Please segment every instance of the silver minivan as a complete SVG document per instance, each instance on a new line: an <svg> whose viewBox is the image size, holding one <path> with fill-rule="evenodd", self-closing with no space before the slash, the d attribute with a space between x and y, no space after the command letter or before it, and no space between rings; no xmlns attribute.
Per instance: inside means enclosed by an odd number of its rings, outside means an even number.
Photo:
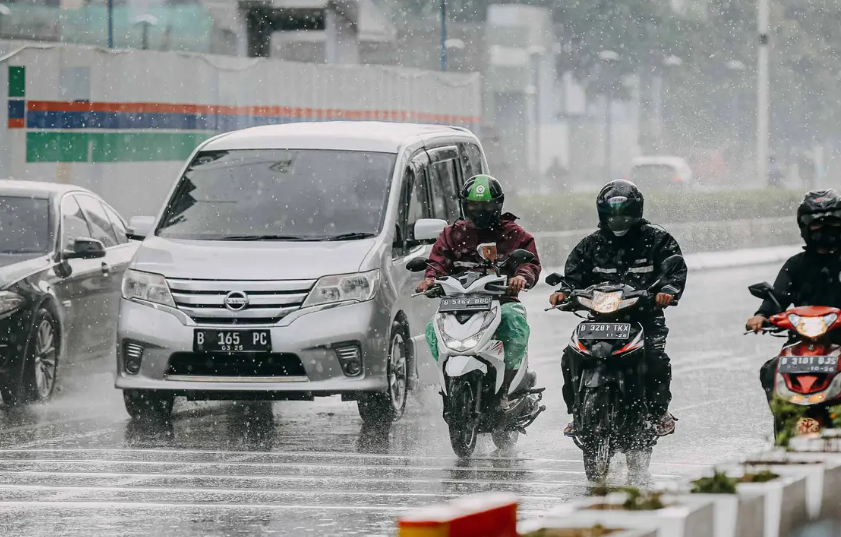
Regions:
<svg viewBox="0 0 841 537"><path fill-rule="evenodd" d="M144 239L123 279L118 332L116 388L123 390L126 409L132 417L168 415L174 398L311 400L320 396L341 395L344 400L356 400L364 422L394 421L403 415L408 389L435 382L438 376L422 333L434 312L435 302L410 298L421 277L404 269L409 260L426 255L443 227L461 217L456 193L469 176L486 172L487 162L478 139L466 129L442 126L369 122L323 122L258 127L220 135L205 142L193 153L158 217L135 217L129 222L132 238Z"/></svg>

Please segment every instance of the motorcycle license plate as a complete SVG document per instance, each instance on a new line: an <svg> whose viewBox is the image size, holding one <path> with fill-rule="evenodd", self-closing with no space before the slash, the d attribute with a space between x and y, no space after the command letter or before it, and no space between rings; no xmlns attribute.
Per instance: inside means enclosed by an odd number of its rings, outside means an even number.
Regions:
<svg viewBox="0 0 841 537"><path fill-rule="evenodd" d="M271 339L269 330L194 330L194 352L201 353L267 352L271 352Z"/></svg>
<svg viewBox="0 0 841 537"><path fill-rule="evenodd" d="M577 335L579 339L598 339L602 340L613 339L619 340L624 339L628 339L630 336L631 327L630 323L581 323L578 327L578 331Z"/></svg>
<svg viewBox="0 0 841 537"><path fill-rule="evenodd" d="M442 298L439 308L440 312L475 311L490 310L492 302L492 296L475 296L473 297L451 298Z"/></svg>
<svg viewBox="0 0 841 537"><path fill-rule="evenodd" d="M779 359L779 373L815 373L829 374L837 372L838 362L838 356L786 356Z"/></svg>

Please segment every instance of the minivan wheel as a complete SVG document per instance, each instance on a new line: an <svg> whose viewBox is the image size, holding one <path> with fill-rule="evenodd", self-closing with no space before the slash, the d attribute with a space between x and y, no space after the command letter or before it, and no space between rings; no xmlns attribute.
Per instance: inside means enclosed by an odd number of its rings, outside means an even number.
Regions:
<svg viewBox="0 0 841 537"><path fill-rule="evenodd" d="M389 424L401 418L405 410L408 388L408 355L406 342L403 329L397 322L392 327L392 332L386 364L386 371L388 382L388 391L383 393L362 394L358 402L359 413L364 422L368 424Z"/></svg>
<svg viewBox="0 0 841 537"><path fill-rule="evenodd" d="M154 420L167 419L171 416L174 403L174 395L168 393L149 390L124 390L123 395L125 407L132 419L139 420Z"/></svg>

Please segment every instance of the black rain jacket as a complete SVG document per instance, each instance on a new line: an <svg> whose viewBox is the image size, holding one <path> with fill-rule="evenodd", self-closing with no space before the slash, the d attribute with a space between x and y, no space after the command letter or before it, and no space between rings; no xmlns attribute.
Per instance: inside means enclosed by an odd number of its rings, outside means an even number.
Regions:
<svg viewBox="0 0 841 537"><path fill-rule="evenodd" d="M681 250L676 240L664 229L643 219L639 226L634 227L624 237L617 237L607 230L600 228L582 240L571 252L565 266L565 280L575 289L583 289L595 284L606 283L627 284L638 290L645 290L655 283L662 275L661 264L667 258L675 254L682 255ZM685 288L688 270L684 262L664 278L661 292L672 294L676 300L680 299ZM658 310L658 317L663 315L662 310Z"/></svg>
<svg viewBox="0 0 841 537"><path fill-rule="evenodd" d="M790 257L781 269L774 283L775 294L781 303L782 310L770 299L765 299L756 314L769 317L786 309L790 306L825 306L841 308L841 254L819 254L813 251L807 250Z"/></svg>

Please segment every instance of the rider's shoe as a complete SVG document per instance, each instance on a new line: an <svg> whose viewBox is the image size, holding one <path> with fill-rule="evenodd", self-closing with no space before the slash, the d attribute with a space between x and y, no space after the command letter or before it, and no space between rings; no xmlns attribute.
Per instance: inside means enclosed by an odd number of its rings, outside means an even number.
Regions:
<svg viewBox="0 0 841 537"><path fill-rule="evenodd" d="M674 417L671 413L667 412L667 413L654 422L654 430L658 436L666 436L674 433L675 431L677 418Z"/></svg>
<svg viewBox="0 0 841 537"><path fill-rule="evenodd" d="M570 422L565 428L563 432L564 436L572 438L576 436L576 431L574 426L574 422Z"/></svg>

